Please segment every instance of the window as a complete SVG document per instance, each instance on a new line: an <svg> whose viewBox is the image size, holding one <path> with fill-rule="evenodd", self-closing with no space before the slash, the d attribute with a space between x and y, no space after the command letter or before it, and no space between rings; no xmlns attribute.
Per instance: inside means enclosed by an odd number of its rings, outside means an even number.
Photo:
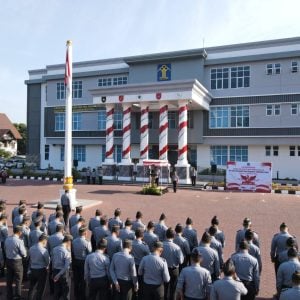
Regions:
<svg viewBox="0 0 300 300"><path fill-rule="evenodd" d="M49 159L50 148L49 145L45 145L44 151L45 151L44 155L44 159L46 160L50 160Z"/></svg>
<svg viewBox="0 0 300 300"><path fill-rule="evenodd" d="M65 86L64 82L60 82L58 83L57 84L57 100L64 100L65 98Z"/></svg>
<svg viewBox="0 0 300 300"><path fill-rule="evenodd" d="M194 128L194 115L193 111L188 111L188 116L187 114L188 120L188 122L187 127L191 129L192 128Z"/></svg>
<svg viewBox="0 0 300 300"><path fill-rule="evenodd" d="M273 113L273 106L271 105L267 105L266 108L266 114L267 116L271 116Z"/></svg>
<svg viewBox="0 0 300 300"><path fill-rule="evenodd" d="M72 130L77 131L77 130L81 130L81 120L82 114L80 113L73 113L72 116Z"/></svg>
<svg viewBox="0 0 300 300"><path fill-rule="evenodd" d="M291 104L291 115L297 115L298 113L298 104Z"/></svg>
<svg viewBox="0 0 300 300"><path fill-rule="evenodd" d="M211 146L210 149L210 153L211 161L217 164L217 165L221 165L223 166L227 164L227 160L228 154L227 146Z"/></svg>
<svg viewBox="0 0 300 300"><path fill-rule="evenodd" d="M178 127L177 124L177 112L173 111L169 111L168 114L168 125L169 129L176 129Z"/></svg>
<svg viewBox="0 0 300 300"><path fill-rule="evenodd" d="M102 110L98 112L98 130L106 130L106 111L104 110Z"/></svg>
<svg viewBox="0 0 300 300"><path fill-rule="evenodd" d="M114 114L114 129L117 130L122 130L123 128L123 115L122 111L115 111Z"/></svg>
<svg viewBox="0 0 300 300"><path fill-rule="evenodd" d="M55 131L64 131L65 129L65 113L55 113Z"/></svg>
<svg viewBox="0 0 300 300"><path fill-rule="evenodd" d="M211 89L227 89L229 86L229 68L219 68L215 69L211 69Z"/></svg>
<svg viewBox="0 0 300 300"><path fill-rule="evenodd" d="M277 75L281 73L281 64L279 63L275 63L273 64L271 63L266 65L266 74L268 75L272 75L276 74Z"/></svg>
<svg viewBox="0 0 300 300"><path fill-rule="evenodd" d="M78 160L78 162L85 162L86 160L86 146L84 145L74 145L73 152L73 158L74 160Z"/></svg>
<svg viewBox="0 0 300 300"><path fill-rule="evenodd" d="M248 160L248 146L230 146L230 161L245 162L249 161Z"/></svg>
<svg viewBox="0 0 300 300"><path fill-rule="evenodd" d="M101 157L102 155L102 162L104 162L106 157L106 145L102 145L102 149L101 152L102 150L101 155L102 153Z"/></svg>
<svg viewBox="0 0 300 300"><path fill-rule="evenodd" d="M149 112L148 115L148 127L149 129L153 129L154 128L153 117L153 112Z"/></svg>
<svg viewBox="0 0 300 300"><path fill-rule="evenodd" d="M297 146L298 156L300 156L300 146Z"/></svg>
<svg viewBox="0 0 300 300"><path fill-rule="evenodd" d="M249 87L250 85L250 67L248 66L242 66L240 67L232 67L231 70L231 88L240 88Z"/></svg>
<svg viewBox="0 0 300 300"><path fill-rule="evenodd" d="M291 72L293 73L297 73L298 71L298 62L296 61L292 61L291 64Z"/></svg>
<svg viewBox="0 0 300 300"><path fill-rule="evenodd" d="M76 80L78 81L73 81L72 86L72 95L73 99L77 99L82 98L82 81L80 81Z"/></svg>
<svg viewBox="0 0 300 300"><path fill-rule="evenodd" d="M64 145L61 145L60 148L60 161L64 161L64 152L65 154L64 148L65 150Z"/></svg>
<svg viewBox="0 0 300 300"><path fill-rule="evenodd" d="M98 86L101 87L113 86L124 85L128 84L128 76L124 75L120 76L110 77L102 77L98 79Z"/></svg>
<svg viewBox="0 0 300 300"><path fill-rule="evenodd" d="M214 107L210 109L210 128L225 128L234 127L232 128L241 127L249 127L249 106L231 106L227 107Z"/></svg>
<svg viewBox="0 0 300 300"><path fill-rule="evenodd" d="M279 146L273 146L273 156L278 156L279 154Z"/></svg>
<svg viewBox="0 0 300 300"><path fill-rule="evenodd" d="M116 163L120 163L122 159L122 145L115 145L114 148L114 160Z"/></svg>
<svg viewBox="0 0 300 300"><path fill-rule="evenodd" d="M295 156L296 151L296 147L294 146L289 146L290 156Z"/></svg>
<svg viewBox="0 0 300 300"><path fill-rule="evenodd" d="M280 104L276 104L275 106L274 104L274 114L276 115L280 115L281 108Z"/></svg>
<svg viewBox="0 0 300 300"><path fill-rule="evenodd" d="M191 165L196 167L197 165L197 149L189 149L188 152L189 162Z"/></svg>
<svg viewBox="0 0 300 300"><path fill-rule="evenodd" d="M265 155L267 156L271 156L271 146L265 146Z"/></svg>

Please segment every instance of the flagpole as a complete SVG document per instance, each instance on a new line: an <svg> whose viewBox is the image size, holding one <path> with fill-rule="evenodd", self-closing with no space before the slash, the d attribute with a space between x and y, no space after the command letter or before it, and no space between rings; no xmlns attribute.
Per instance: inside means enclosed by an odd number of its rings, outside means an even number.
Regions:
<svg viewBox="0 0 300 300"><path fill-rule="evenodd" d="M73 188L72 165L72 41L68 40L66 46L67 50L66 51L66 57L65 76L66 96L65 119L65 143L64 164L64 190L69 190L70 192Z"/></svg>

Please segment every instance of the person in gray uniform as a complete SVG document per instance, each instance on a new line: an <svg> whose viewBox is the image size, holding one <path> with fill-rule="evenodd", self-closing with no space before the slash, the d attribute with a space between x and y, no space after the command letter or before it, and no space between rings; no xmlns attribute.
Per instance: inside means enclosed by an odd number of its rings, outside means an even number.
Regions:
<svg viewBox="0 0 300 300"><path fill-rule="evenodd" d="M142 228L138 228L135 232L135 236L136 236L135 240L133 240L132 245L132 249L131 254L133 255L137 271L138 273L138 269L140 264L143 257L148 255L150 254L150 250L147 244L143 241L144 235L143 229ZM143 298L143 283L142 276L138 275L139 289L137 293L136 292L136 297L140 300L144 299Z"/></svg>
<svg viewBox="0 0 300 300"><path fill-rule="evenodd" d="M134 259L130 253L132 249L132 240L125 240L123 243L123 250L120 252L114 254L110 266L110 276L114 285L113 294L115 300L128 300L132 299L133 291L138 291L138 282L136 269Z"/></svg>
<svg viewBox="0 0 300 300"><path fill-rule="evenodd" d="M2 250L3 260L3 264L1 264L0 269L0 277L4 277L6 260L5 249L4 244L5 246L5 242L8 236L7 217L7 215L3 213L0 217L0 247Z"/></svg>
<svg viewBox="0 0 300 300"><path fill-rule="evenodd" d="M42 220L39 216L38 218L34 220L34 227L35 229L30 231L29 238L29 246L31 247L39 242L39 238L43 233L43 231L39 228L41 228Z"/></svg>
<svg viewBox="0 0 300 300"><path fill-rule="evenodd" d="M95 228L100 226L100 219L102 215L102 213L98 208L95 212L95 216L91 218L90 218L88 226L88 228L92 234L91 235L91 243L93 251L95 251L96 247L96 243L95 238L93 232Z"/></svg>
<svg viewBox="0 0 300 300"><path fill-rule="evenodd" d="M7 269L7 300L17 299L21 299L21 290L23 275L23 268L22 259L26 257L27 255L23 240L21 239L22 233L22 226L16 226L13 230L13 235L7 238L5 242L6 263ZM13 282L15 282L15 295L14 297L13 290Z"/></svg>
<svg viewBox="0 0 300 300"><path fill-rule="evenodd" d="M295 239L296 238L290 237L286 240L286 249L279 254L278 257L279 264L284 263L282 262L288 261L288 254L287 256L288 251L290 248L294 248L298 251L298 247L297 243ZM298 256L299 256L299 252L298 252Z"/></svg>
<svg viewBox="0 0 300 300"><path fill-rule="evenodd" d="M51 259L49 267L49 279L50 293L51 295L54 294L54 283L52 273L53 273L52 262L53 253L53 249L58 246L61 245L64 238L64 225L62 224L58 224L56 227L56 233L48 237L48 244L47 242L48 251L50 255Z"/></svg>
<svg viewBox="0 0 300 300"><path fill-rule="evenodd" d="M190 247L190 251L191 251L198 246L198 241L197 232L193 227L193 222L191 218L189 216L186 220L186 226L183 231L183 237L184 237L188 240Z"/></svg>
<svg viewBox="0 0 300 300"><path fill-rule="evenodd" d="M295 271L299 271L300 273L300 263L298 257L298 253L296 249L292 248L288 250L288 256L289 260L288 261L281 264L278 269L276 283L278 294L280 294L283 289L292 287L292 275Z"/></svg>
<svg viewBox="0 0 300 300"><path fill-rule="evenodd" d="M220 268L222 269L224 261L223 258L223 248L221 242L216 239L215 236L217 232L217 228L215 226L211 226L208 230L209 235L210 233L211 238L210 247L215 250L217 251L220 264Z"/></svg>
<svg viewBox="0 0 300 300"><path fill-rule="evenodd" d="M214 216L211 221L211 226L212 226L216 227L217 231L215 235L215 238L220 242L221 242L223 249L225 246L225 235L223 231L219 229L219 218L218 220L217 216Z"/></svg>
<svg viewBox="0 0 300 300"><path fill-rule="evenodd" d="M196 249L200 254L202 259L201 260L201 266L205 268L210 272L211 276L213 282L219 278L220 274L220 264L218 255L217 251L210 247L211 240L211 236L206 232L205 231L202 237L199 245Z"/></svg>
<svg viewBox="0 0 300 300"><path fill-rule="evenodd" d="M113 255L118 252L122 251L122 241L119 237L120 228L118 225L114 225L112 228L111 236L109 236L106 238L107 242L107 253L110 259L112 259Z"/></svg>
<svg viewBox="0 0 300 300"><path fill-rule="evenodd" d="M90 241L87 240L87 227L80 227L79 232L79 236L72 241L72 265L73 273L74 287L74 291L75 299L81 300L85 300L85 289L84 272L84 268L85 260L88 254L92 253L92 247Z"/></svg>
<svg viewBox="0 0 300 300"><path fill-rule="evenodd" d="M23 219L21 226L22 226L22 234L21 238L24 242L25 250L26 248L27 255L26 257L22 259L23 263L23 281L27 281L28 279L28 275L27 277L28 272L29 262L29 258L28 254L30 246L30 228L31 218L28 216L24 216Z"/></svg>
<svg viewBox="0 0 300 300"><path fill-rule="evenodd" d="M30 272L31 270L30 279L30 285L28 297L28 300L42 299L45 289L47 278L47 270L50 263L50 256L48 250L46 249L47 245L47 236L43 233L39 238L38 243L31 247L29 251L30 265Z"/></svg>
<svg viewBox="0 0 300 300"><path fill-rule="evenodd" d="M154 244L158 241L159 241L159 239L158 237L154 232L155 225L153 221L149 221L147 226L147 230L144 234L144 241L148 246L151 252L152 252L154 248Z"/></svg>
<svg viewBox="0 0 300 300"><path fill-rule="evenodd" d="M132 240L134 240L135 236L134 230L133 232L132 229L132 220L129 218L127 218L125 222L125 227L122 229L120 231L119 237L123 242L127 239Z"/></svg>
<svg viewBox="0 0 300 300"><path fill-rule="evenodd" d="M49 215L48 222L49 225L50 223L50 222L54 220L56 217L57 212L59 212L63 213L62 206L63 205L58 204L56 207L55 212Z"/></svg>
<svg viewBox="0 0 300 300"><path fill-rule="evenodd" d="M142 228L144 230L146 229L146 225L142 222L143 215L141 211L137 211L136 215L136 219L137 220L133 221L132 226L132 230L135 232L137 229Z"/></svg>
<svg viewBox="0 0 300 300"><path fill-rule="evenodd" d="M253 242L254 236L254 232L250 229L248 229L245 233L245 240L248 242L249 246L249 254L256 258L258 262L259 268L259 272L261 275L262 269L262 264L261 253L259 247L256 246Z"/></svg>
<svg viewBox="0 0 300 300"><path fill-rule="evenodd" d="M225 262L223 270L224 274L224 278L220 280L215 281L213 285L212 286L210 296L210 300L240 300L242 296L247 294L248 292L246 288L242 282L238 279L235 271L235 267L233 262L230 258Z"/></svg>
<svg viewBox="0 0 300 300"><path fill-rule="evenodd" d="M83 216L81 216L83 208L82 206L79 206L75 208L75 214L72 215L69 220L69 229L71 230L73 226L75 226L78 222L78 220Z"/></svg>
<svg viewBox="0 0 300 300"><path fill-rule="evenodd" d="M109 300L110 290L109 275L109 271L110 261L108 257L105 253L107 246L107 242L104 238L97 243L96 249L97 248L95 252L90 254L86 257L84 269L84 278L88 285L89 289L89 293L88 300L94 300L98 299L105 300Z"/></svg>
<svg viewBox="0 0 300 300"><path fill-rule="evenodd" d="M69 274L71 262L71 249L72 235L66 235L63 240L61 245L58 246L53 249L52 262L53 273L54 289L54 298L57 299L70 300L70 274Z"/></svg>
<svg viewBox="0 0 300 300"><path fill-rule="evenodd" d="M49 236L55 233L56 231L56 226L59 224L64 224L63 217L63 213L60 211L59 211L55 214L55 218L50 221L48 225L48 234Z"/></svg>
<svg viewBox="0 0 300 300"><path fill-rule="evenodd" d="M183 262L179 267L179 273L185 267L186 267L190 259L190 252L191 254L189 243L187 239L182 236L183 232L183 227L181 224L177 224L175 228L176 235L173 241L173 242L179 246L181 250L184 257L184 261Z"/></svg>
<svg viewBox="0 0 300 300"><path fill-rule="evenodd" d="M242 299L249 300L254 300L256 296L259 292L260 279L259 270L257 259L252 256L248 253L249 249L249 244L245 241L241 241L239 249L240 249L237 253L233 254L231 258L234 264L238 278L241 280L248 291L247 295L242 297Z"/></svg>
<svg viewBox="0 0 300 300"><path fill-rule="evenodd" d="M164 300L164 283L168 282L170 281L170 277L166 260L160 257L163 251L163 244L160 242L156 242L154 245L153 252L142 259L139 267L138 274L143 277L143 288L144 300Z"/></svg>
<svg viewBox="0 0 300 300"><path fill-rule="evenodd" d="M26 207L25 205L21 205L18 210L18 214L16 215L12 221L13 225L13 227L15 227L21 225L24 217L27 213Z"/></svg>
<svg viewBox="0 0 300 300"><path fill-rule="evenodd" d="M19 209L22 205L23 206L26 208L27 201L25 200L20 200L18 206L17 206L13 208L11 218L12 222L13 222L15 218L19 215Z"/></svg>
<svg viewBox="0 0 300 300"><path fill-rule="evenodd" d="M165 300L170 299L175 300L175 294L177 281L179 274L179 267L184 261L184 257L180 247L172 241L175 237L175 232L172 228L168 228L166 232L166 238L163 244L163 251L161 257L165 259L167 263L170 277L170 281L165 283L164 288L165 288L164 295Z"/></svg>
<svg viewBox="0 0 300 300"><path fill-rule="evenodd" d="M100 220L100 226L94 228L93 230L93 234L95 241L95 242L97 245L99 241L111 235L111 233L107 227L108 221L106 216L102 216Z"/></svg>
<svg viewBox="0 0 300 300"><path fill-rule="evenodd" d="M239 251L239 246L242 240L243 241L245 238L245 234L246 230L251 229L252 229L252 223L250 219L251 218L245 218L243 221L243 229L238 230L236 234L235 245L235 251ZM257 233L253 231L254 233L253 243L257 246L260 247L259 237Z"/></svg>
<svg viewBox="0 0 300 300"><path fill-rule="evenodd" d="M44 210L44 204L40 202L38 202L37 206L37 210L33 211L31 217L32 221L34 222L34 221L37 217L42 216L42 223L46 223L46 216Z"/></svg>
<svg viewBox="0 0 300 300"><path fill-rule="evenodd" d="M201 300L208 299L210 290L211 282L212 284L210 273L207 269L203 268L200 264L201 260L201 256L198 251L194 250L191 254L191 266L184 268L180 274L176 288L179 299L184 299L188 300L197 299Z"/></svg>
<svg viewBox="0 0 300 300"><path fill-rule="evenodd" d="M284 290L281 294L280 296L280 300L296 300L300 299L300 272L298 271L296 271L292 276L292 284L293 284L292 288Z"/></svg>
<svg viewBox="0 0 300 300"><path fill-rule="evenodd" d="M280 232L274 235L272 239L271 246L271 250L270 254L271 256L271 260L274 264L275 272L276 276L280 264L278 259L280 254L286 249L286 242L289 237L291 237L296 238L290 234L288 230L288 226L283 222L280 226Z"/></svg>
<svg viewBox="0 0 300 300"><path fill-rule="evenodd" d="M115 225L116 225L120 227L120 229L122 229L124 224L123 225L123 221L120 219L121 215L121 210L122 209L119 208L115 209L114 213L114 217L110 219L109 219L108 223L108 227L111 232L113 227Z"/></svg>
<svg viewBox="0 0 300 300"><path fill-rule="evenodd" d="M73 226L72 227L70 231L71 236L72 234L73 239L77 238L79 235L79 229L83 226L85 226L85 219L82 217L80 217L77 221L77 223Z"/></svg>
<svg viewBox="0 0 300 300"><path fill-rule="evenodd" d="M166 232L168 228L165 223L167 218L166 219L166 215L163 213L162 213L159 219L159 221L155 226L154 233L158 236L159 240L163 242L165 238Z"/></svg>
<svg viewBox="0 0 300 300"><path fill-rule="evenodd" d="M66 230L69 222L69 217L71 210L71 201L70 197L69 190L65 190L65 192L61 197L60 201L62 206L64 222L65 226L65 230Z"/></svg>

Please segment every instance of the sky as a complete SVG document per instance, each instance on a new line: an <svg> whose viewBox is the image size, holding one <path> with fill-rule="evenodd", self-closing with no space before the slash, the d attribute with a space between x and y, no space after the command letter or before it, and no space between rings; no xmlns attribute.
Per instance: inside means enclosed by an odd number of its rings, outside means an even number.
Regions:
<svg viewBox="0 0 300 300"><path fill-rule="evenodd" d="M300 36L299 14L300 8L300 0L84 0L0 0L0 112L5 112L13 122L21 122L26 123L26 86L24 82L28 77L28 70L39 69L51 64L64 63L66 40L71 39L73 43L73 61L100 59L196 48L201 48L203 44L207 47L212 46Z"/></svg>

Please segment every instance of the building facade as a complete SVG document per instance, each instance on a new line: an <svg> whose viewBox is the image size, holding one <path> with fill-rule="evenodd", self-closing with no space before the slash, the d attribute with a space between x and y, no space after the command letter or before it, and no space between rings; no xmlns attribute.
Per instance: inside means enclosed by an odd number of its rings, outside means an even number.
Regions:
<svg viewBox="0 0 300 300"><path fill-rule="evenodd" d="M121 177L127 178L129 174L123 166L131 166L132 162L139 163L148 158L165 159L177 167L180 177L183 181L187 180L190 165L197 166L198 171L210 167L211 162L215 162L219 168L225 168L227 161L273 162L273 177L286 178L300 178L298 165L300 158L300 38L285 39L155 54L73 63L73 159L78 161L78 168L119 165ZM62 169L64 156L64 107L65 103L64 64L47 66L43 69L29 71L29 77L27 81L28 155L43 168L50 166L56 169Z"/></svg>

